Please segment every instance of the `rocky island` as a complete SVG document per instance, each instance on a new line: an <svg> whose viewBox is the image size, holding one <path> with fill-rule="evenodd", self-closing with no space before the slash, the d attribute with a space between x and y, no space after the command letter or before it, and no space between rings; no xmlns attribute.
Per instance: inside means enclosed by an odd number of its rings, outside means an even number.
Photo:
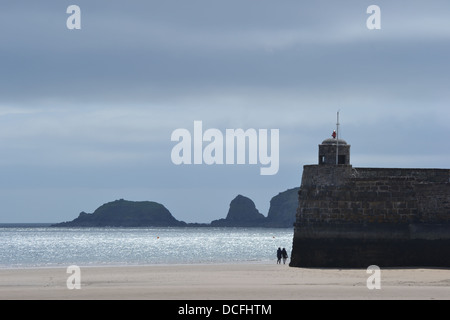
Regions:
<svg viewBox="0 0 450 320"><path fill-rule="evenodd" d="M270 206L267 217L265 223L267 226L274 227L292 227L295 222L296 218L296 213L298 205L298 193L300 188L292 188L280 193L272 198L270 202Z"/></svg>
<svg viewBox="0 0 450 320"><path fill-rule="evenodd" d="M92 214L81 212L77 218L68 222L64 222L52 225L56 227L175 227L186 226L185 222L179 221L173 217L171 213L163 205L156 202L146 201L137 202L120 199L115 201L104 204L97 209Z"/></svg>
<svg viewBox="0 0 450 320"><path fill-rule="evenodd" d="M215 220L211 222L211 226L216 227L252 227L261 226L265 221L265 217L257 209L253 201L245 196L239 195L231 201L229 210L227 215L225 219Z"/></svg>
<svg viewBox="0 0 450 320"><path fill-rule="evenodd" d="M160 203L149 201L130 201L122 199L104 204L98 208L92 213L81 212L78 217L71 221L63 222L51 225L54 227L284 227L291 228L295 219L298 197L298 192L299 188L293 188L280 193L271 199L269 212L267 217L260 213L251 199L240 194L232 200L226 218L215 220L210 223L188 223L178 220Z"/></svg>

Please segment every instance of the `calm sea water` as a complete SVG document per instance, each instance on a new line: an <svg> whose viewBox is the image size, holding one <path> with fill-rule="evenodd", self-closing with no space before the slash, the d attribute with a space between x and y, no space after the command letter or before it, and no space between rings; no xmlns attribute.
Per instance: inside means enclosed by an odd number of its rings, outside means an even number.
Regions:
<svg viewBox="0 0 450 320"><path fill-rule="evenodd" d="M293 229L265 228L85 228L63 228L16 226L2 226L0 228L0 268L46 267L75 265L84 266L129 265L221 263L260 262L276 262L276 251L278 247L285 247L289 255L292 245Z"/></svg>

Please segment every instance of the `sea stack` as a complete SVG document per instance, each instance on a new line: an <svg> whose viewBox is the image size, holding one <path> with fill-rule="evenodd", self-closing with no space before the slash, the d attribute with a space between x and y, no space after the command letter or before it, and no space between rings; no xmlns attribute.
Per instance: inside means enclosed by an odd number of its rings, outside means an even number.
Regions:
<svg viewBox="0 0 450 320"><path fill-rule="evenodd" d="M253 227L264 226L265 221L265 217L258 211L253 201L247 197L240 195L238 195L231 201L228 213L225 219L215 220L211 222L211 226L216 227Z"/></svg>
<svg viewBox="0 0 450 320"><path fill-rule="evenodd" d="M350 145L345 141L334 137L323 141L319 146L318 165L304 165L298 202L290 266L295 267L366 268L371 265L382 267L450 267L450 169L357 168L353 168L350 162Z"/></svg>

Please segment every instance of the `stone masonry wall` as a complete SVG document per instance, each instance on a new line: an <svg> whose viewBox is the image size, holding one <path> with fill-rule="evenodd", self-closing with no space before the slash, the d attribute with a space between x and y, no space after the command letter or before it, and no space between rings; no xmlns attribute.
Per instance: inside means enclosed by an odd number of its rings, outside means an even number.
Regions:
<svg viewBox="0 0 450 320"><path fill-rule="evenodd" d="M350 165L312 165L304 167L294 232L293 247L290 265L298 267L366 267L374 263L380 267L409 266L421 266L450 267L450 169L397 169L375 168L354 168Z"/></svg>
<svg viewBox="0 0 450 320"><path fill-rule="evenodd" d="M351 166L305 166L302 181L302 186L299 192L299 206L297 212L297 224L331 223L335 224L348 223L450 223L450 170L422 169L393 169L351 168Z"/></svg>

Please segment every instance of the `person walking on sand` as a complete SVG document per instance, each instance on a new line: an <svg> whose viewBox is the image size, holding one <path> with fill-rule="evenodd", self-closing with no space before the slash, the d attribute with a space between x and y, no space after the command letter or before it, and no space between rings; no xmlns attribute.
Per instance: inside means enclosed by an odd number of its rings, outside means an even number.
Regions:
<svg viewBox="0 0 450 320"><path fill-rule="evenodd" d="M285 248L283 248L281 252L281 253L283 260L283 264L285 264L288 257L288 256L287 252Z"/></svg>
<svg viewBox="0 0 450 320"><path fill-rule="evenodd" d="M277 264L281 264L282 253L281 248L278 248L277 253Z"/></svg>

